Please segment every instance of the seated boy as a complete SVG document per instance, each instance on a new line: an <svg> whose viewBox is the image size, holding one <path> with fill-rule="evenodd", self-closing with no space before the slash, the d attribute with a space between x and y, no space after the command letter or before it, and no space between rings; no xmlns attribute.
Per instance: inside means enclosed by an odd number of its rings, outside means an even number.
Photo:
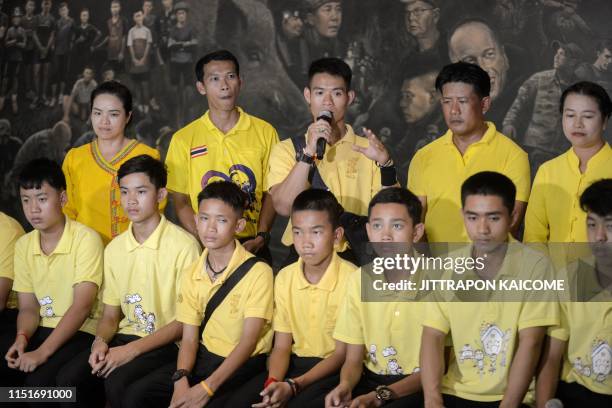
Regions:
<svg viewBox="0 0 612 408"><path fill-rule="evenodd" d="M15 333L16 329L17 309L17 298L16 293L12 291L12 287L14 278L14 252L15 244L18 238L25 234L24 230L18 222L4 213L0 212L0 235L2 238L0 241L0 333ZM5 351L13 344L13 340L12 336L0 336L0 350ZM0 364L4 365L6 363L2 362Z"/></svg>
<svg viewBox="0 0 612 408"><path fill-rule="evenodd" d="M325 397L325 407L377 407L383 405L394 407L422 407L422 399L419 369L419 357L421 329L424 307L422 302L397 301L395 296L376 302L362 302L362 287L371 277L362 266L361 271L351 275L348 282L346 297L340 310L333 336L336 340L347 344L346 359L341 370L340 381L336 388ZM402 251L413 253L412 245L422 237L424 229L421 219L421 203L415 195L403 188L392 187L378 192L369 203L367 230L369 241L396 250L400 245ZM409 278L410 271L391 271L380 276L387 282L396 282ZM393 292L379 295L393 295Z"/></svg>
<svg viewBox="0 0 612 408"><path fill-rule="evenodd" d="M517 407L521 405L535 371L547 326L558 324L558 307L556 302L516 301L510 302L428 302L421 344L421 374L426 407ZM474 273L478 279L491 280L503 277L509 279L525 276L543 279L552 279L550 263L542 254L515 242L509 245L516 189L512 181L501 173L482 172L469 177L461 186L461 199L465 228L472 243L465 251L464 256L482 260L482 268L465 271L465 275ZM449 336L454 353L445 373L444 345Z"/></svg>
<svg viewBox="0 0 612 408"><path fill-rule="evenodd" d="M337 374L344 360L346 345L331 338L339 307L344 296L348 277L355 271L356 267L338 256L334 248L342 242L343 228L338 224L342 208L331 192L319 189L310 189L298 194L292 206L291 216L293 243L300 257L298 261L282 269L276 277L274 290L275 304L273 323L274 333L274 346L270 355L268 371L254 378L244 386L228 401L227 406L265 408L277 404L293 407L306 407L321 406L326 393L330 391L338 381Z"/></svg>
<svg viewBox="0 0 612 408"><path fill-rule="evenodd" d="M240 188L231 181L209 183L198 196L197 231L205 250L196 262L184 272L177 302L177 321L183 322L183 333L177 362L171 363L147 375L127 388L125 406L134 407L164 407L193 406L222 407L232 392L258 374L265 371L266 353L270 350L272 335L270 324L273 310L273 276L271 268L263 262L253 262L253 256L234 237L244 229L246 221L242 216L248 199ZM212 311L209 307L215 299L215 294L225 290L225 285L236 281L235 276L245 273Z"/></svg>
<svg viewBox="0 0 612 408"><path fill-rule="evenodd" d="M146 154L132 158L121 165L117 174L121 195L121 205L131 222L128 229L109 243L104 252L104 283L102 300L104 305L102 316L98 323L95 339L90 349L76 356L58 376L58 386L77 386L77 401L79 406L88 407L104 404L104 387L106 391L106 398L113 407L120 407L126 395L125 391L132 382L153 370L176 360L179 348L173 343L181 337L182 325L175 320L175 308L182 272L196 260L200 252L200 246L192 235L167 220L158 212L158 205L167 197L166 187L167 173L163 163Z"/></svg>
<svg viewBox="0 0 612 408"><path fill-rule="evenodd" d="M49 159L36 159L26 164L17 179L24 214L34 230L20 238L16 243L14 260L15 278L12 289L18 293L19 314L17 320L17 332L8 332L0 335L14 337L14 342L5 355L7 363L0 366L1 382L25 380L26 386L56 386L55 376L74 355L88 348L95 332L96 319L93 314L98 290L102 280L103 245L100 237L95 231L64 216L62 209L66 202L66 181L60 166ZM24 377L18 373L26 373Z"/></svg>
<svg viewBox="0 0 612 408"><path fill-rule="evenodd" d="M585 190L580 199L581 208L587 213L587 235L594 257L586 262L578 261L568 265L568 276L573 277L570 281L575 284L577 278L592 290L593 299L582 298L577 302L561 302L560 325L549 329L543 359L543 364L538 375L536 390L537 407L545 407L547 401L555 397L562 401L564 407L605 407L612 406L612 302L610 302L612 294L612 179L604 179L594 183Z"/></svg>

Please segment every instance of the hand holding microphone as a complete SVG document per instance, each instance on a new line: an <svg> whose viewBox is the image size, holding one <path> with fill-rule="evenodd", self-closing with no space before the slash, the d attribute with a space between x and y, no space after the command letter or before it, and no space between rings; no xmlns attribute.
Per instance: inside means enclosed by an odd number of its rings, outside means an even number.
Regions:
<svg viewBox="0 0 612 408"><path fill-rule="evenodd" d="M333 115L331 111L321 111L317 116L316 121L309 126L308 132L306 152L316 156L319 160L323 158L328 140L331 135L332 130L331 126Z"/></svg>
<svg viewBox="0 0 612 408"><path fill-rule="evenodd" d="M326 145L327 142L325 138L321 137L317 139L317 148L316 153L319 160L323 158L325 153ZM321 120L325 121L331 125L332 123L333 116L332 112L324 110L320 112L317 118L317 121Z"/></svg>

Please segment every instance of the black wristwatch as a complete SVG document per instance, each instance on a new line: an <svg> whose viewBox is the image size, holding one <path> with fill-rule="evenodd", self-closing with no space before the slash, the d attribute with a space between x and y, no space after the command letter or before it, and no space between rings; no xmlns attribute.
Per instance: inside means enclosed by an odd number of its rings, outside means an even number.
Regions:
<svg viewBox="0 0 612 408"><path fill-rule="evenodd" d="M376 399L382 402L383 405L390 401L392 397L392 392L387 386L383 385L380 385L376 387L375 391L376 395Z"/></svg>
<svg viewBox="0 0 612 408"><path fill-rule="evenodd" d="M315 164L315 158L316 157L308 155L302 148L302 150L298 150L295 157L297 162L303 162L311 166Z"/></svg>
<svg viewBox="0 0 612 408"><path fill-rule="evenodd" d="M171 378L172 382L174 383L184 377L189 376L190 372L188 370L182 369L177 369L173 374Z"/></svg>
<svg viewBox="0 0 612 408"><path fill-rule="evenodd" d="M261 231L257 233L256 237L262 237L264 240L264 244L266 247L269 243L271 238L271 236L270 232L265 231Z"/></svg>

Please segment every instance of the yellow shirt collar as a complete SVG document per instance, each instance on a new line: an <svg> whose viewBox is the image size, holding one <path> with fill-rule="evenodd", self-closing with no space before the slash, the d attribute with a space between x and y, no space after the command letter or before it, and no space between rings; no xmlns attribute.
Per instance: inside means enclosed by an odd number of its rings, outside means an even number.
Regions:
<svg viewBox="0 0 612 408"><path fill-rule="evenodd" d="M321 279L317 284L312 284L308 282L304 275L303 270L303 262L300 257L299 263L299 267L298 289L302 290L312 286L325 291L331 292L334 290L338 280L339 268L340 263L339 258L336 252L334 252L331 261Z"/></svg>
<svg viewBox="0 0 612 408"><path fill-rule="evenodd" d="M597 166L601 163L611 159L612 157L612 149L608 143L606 142L598 152L588 161L587 166L587 172L591 168ZM567 152L567 158L569 162L572 169L579 172L580 161L573 148L570 148Z"/></svg>
<svg viewBox="0 0 612 408"><path fill-rule="evenodd" d="M486 121L487 126L487 130L484 134L482 138L478 141L472 144L471 146L481 144L490 144L494 139L497 133L496 127L494 123ZM442 137L444 143L448 145L454 145L453 138L453 134L451 129L448 129L446 133Z"/></svg>
<svg viewBox="0 0 612 408"><path fill-rule="evenodd" d="M129 252L131 252L139 247L146 247L155 250L159 249L160 241L164 231L167 224L167 221L164 215L161 215L160 221L158 225L150 236L141 244L135 239L133 232L133 226L131 221L128 228L128 237L126 245Z"/></svg>
<svg viewBox="0 0 612 408"><path fill-rule="evenodd" d="M53 251L49 256L56 254L67 254L71 252L73 231L73 225L75 221L71 220L69 217L65 216L65 224L63 232L61 237L56 247ZM31 246L33 247L32 255L45 255L42 251L40 244L40 232L36 229L32 232L34 235L34 239L35 245Z"/></svg>
<svg viewBox="0 0 612 408"><path fill-rule="evenodd" d="M210 111L206 111L206 113L202 116L202 120L205 126L208 131L222 135L228 136L236 132L241 131L245 131L249 129L251 122L249 116L239 107L235 107L239 113L239 119L235 126L231 130L224 134L214 125L210 118Z"/></svg>
<svg viewBox="0 0 612 408"><path fill-rule="evenodd" d="M231 258L224 272L212 285L222 284L245 260L253 256L242 246L238 240L234 240L236 246ZM205 248L197 263L194 265L194 269L192 275L194 280L210 280L204 268L205 262L209 251Z"/></svg>

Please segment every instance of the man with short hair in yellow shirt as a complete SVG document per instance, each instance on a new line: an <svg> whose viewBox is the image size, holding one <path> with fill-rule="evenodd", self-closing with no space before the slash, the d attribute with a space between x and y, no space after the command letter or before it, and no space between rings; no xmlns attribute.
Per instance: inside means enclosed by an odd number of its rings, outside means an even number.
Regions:
<svg viewBox="0 0 612 408"><path fill-rule="evenodd" d="M399 298L395 292L388 290L378 293L369 292L373 279L380 279L386 283L394 283L410 278L410 271L389 270L380 275L375 275L363 266L360 271L349 276L346 296L340 310L333 336L336 340L347 344L347 355L341 371L339 385L326 396L325 407L378 407L382 405L393 407L422 408L422 400L419 358L421 327L425 303L414 302L415 298ZM413 243L419 241L425 228L421 222L421 204L417 197L406 189L395 187L379 191L369 204L367 231L369 239L382 254L390 250L397 254L401 251L407 254L413 254ZM377 297L363 299L363 293Z"/></svg>
<svg viewBox="0 0 612 408"><path fill-rule="evenodd" d="M418 150L410 164L408 174L408 188L418 196L422 203L426 235L428 242L469 242L461 214L460 189L464 180L476 173L483 171L497 171L509 177L516 185L517 193L512 220L512 232L516 231L522 220L529 195L530 183L530 171L527 154L514 142L496 130L495 124L485 121L485 115L491 106L490 90L491 86L489 74L477 65L463 62L458 62L444 67L436 79L436 89L441 93L441 105L444 117L449 130L441 137Z"/></svg>
<svg viewBox="0 0 612 408"><path fill-rule="evenodd" d="M309 83L304 89L304 97L310 108L313 120L305 135L283 141L275 146L271 154L270 169L266 183L266 190L270 192L276 212L284 216L289 216L293 201L299 193L311 187L329 189L347 212L366 216L369 201L382 188L397 185L395 168L389 152L378 138L369 130L365 130L366 137L356 135L351 126L344 121L348 106L354 101L355 94L351 87L352 72L348 64L337 58L323 58L313 62L309 69ZM283 244L291 246L291 226L288 225L282 239ZM324 185L317 185L313 176L315 167ZM292 254L285 263L292 263L298 258L293 249ZM344 241L339 250L344 251L347 247ZM356 258L347 253L342 255L350 259ZM320 151L322 146L326 146L325 152Z"/></svg>
<svg viewBox="0 0 612 408"><path fill-rule="evenodd" d="M66 201L66 181L59 164L47 159L36 159L26 165L18 177L18 183L23 211L34 230L18 239L15 248L14 268L16 273L12 289L18 293L19 312L17 322L17 332L2 333L2 336L14 337L14 342L5 354L6 364L0 365L0 380L3 384L23 381L26 386L55 386L57 374L74 355L88 348L93 338L97 317L95 313L96 294L102 281L103 244L99 235L91 229L65 216L61 210Z"/></svg>
<svg viewBox="0 0 612 408"><path fill-rule="evenodd" d="M568 274L574 293L587 295L573 298L571 302L562 302L560 324L549 329L542 366L539 370L536 389L537 408L546 408L546 402L555 397L561 401L566 408L581 407L605 407L612 406L612 269L612 179L604 179L594 183L583 192L580 199L581 206L587 214L586 229L593 255L589 259L579 260L568 265Z"/></svg>
<svg viewBox="0 0 612 408"><path fill-rule="evenodd" d="M163 164L158 160L147 155L140 155L126 161L117 171L123 209L131 221L129 229L111 241L105 250L104 263L103 313L96 330L96 337L90 349L77 356L58 374L58 385L77 387L77 406L88 407L104 405L104 393L111 406L122 406L133 382L153 370L176 360L178 349L174 342L180 338L182 326L176 319L175 308L182 272L196 260L200 252L200 246L191 234L168 221L158 210L159 206L165 199L167 174Z"/></svg>
<svg viewBox="0 0 612 408"><path fill-rule="evenodd" d="M209 109L204 115L181 129L173 135L166 158L168 170L168 186L175 205L175 210L181 225L197 237L194 215L198 212L198 193L211 182L223 180L235 182L248 195L248 206L245 212L246 226L237 236L247 250L271 261L271 256L267 246L275 214L272 203L263 187L269 170L269 159L272 148L278 141L277 131L268 123L248 114L236 105L242 82L237 58L227 50L217 50L206 55L197 62L195 69L198 93L206 97Z"/></svg>
<svg viewBox="0 0 612 408"><path fill-rule="evenodd" d="M331 192L319 189L310 189L299 194L294 201L291 214L293 238L296 250L300 256L297 262L282 269L276 277L274 294L275 304L273 326L275 333L274 346L270 356L268 370L255 377L241 388L226 404L232 407L250 407L263 408L278 404L293 407L313 407L322 406L325 395L338 383L338 372L345 358L346 344L333 340L332 335L341 303L345 296L346 281L356 268L353 264L340 258L334 250L334 245L340 242L343 230L339 223L342 208Z"/></svg>
<svg viewBox="0 0 612 408"><path fill-rule="evenodd" d="M471 408L520 407L536 370L546 328L559 323L557 302L536 301L536 297L518 298L514 301L459 302L461 292L457 292L456 301L432 301L427 305L421 343L421 375L426 408ZM530 249L517 242L509 244L513 205L516 199L516 188L509 178L497 172L480 172L468 178L462 185L461 198L466 229L472 243L462 256L481 260L483 266L465 272L480 280L519 279L525 275L533 279L553 279L551 263L539 252ZM453 355L445 362L445 344L450 339ZM501 297L507 301L515 298ZM497 296L503 292L493 292Z"/></svg>
<svg viewBox="0 0 612 408"><path fill-rule="evenodd" d="M272 338L271 322L273 309L273 276L271 268L263 262L256 262L211 313L206 324L201 328L209 302L244 262L254 257L233 237L244 229L246 221L242 214L248 201L243 191L234 183L227 181L209 183L198 196L199 207L196 222L199 237L205 248L204 252L192 266L186 270L181 281L181 289L177 301L177 321L183 323L181 344L177 362L168 364L135 382L126 397L125 406L134 407L167 407L192 406L223 407L231 392L265 369L266 354L270 349Z"/></svg>

